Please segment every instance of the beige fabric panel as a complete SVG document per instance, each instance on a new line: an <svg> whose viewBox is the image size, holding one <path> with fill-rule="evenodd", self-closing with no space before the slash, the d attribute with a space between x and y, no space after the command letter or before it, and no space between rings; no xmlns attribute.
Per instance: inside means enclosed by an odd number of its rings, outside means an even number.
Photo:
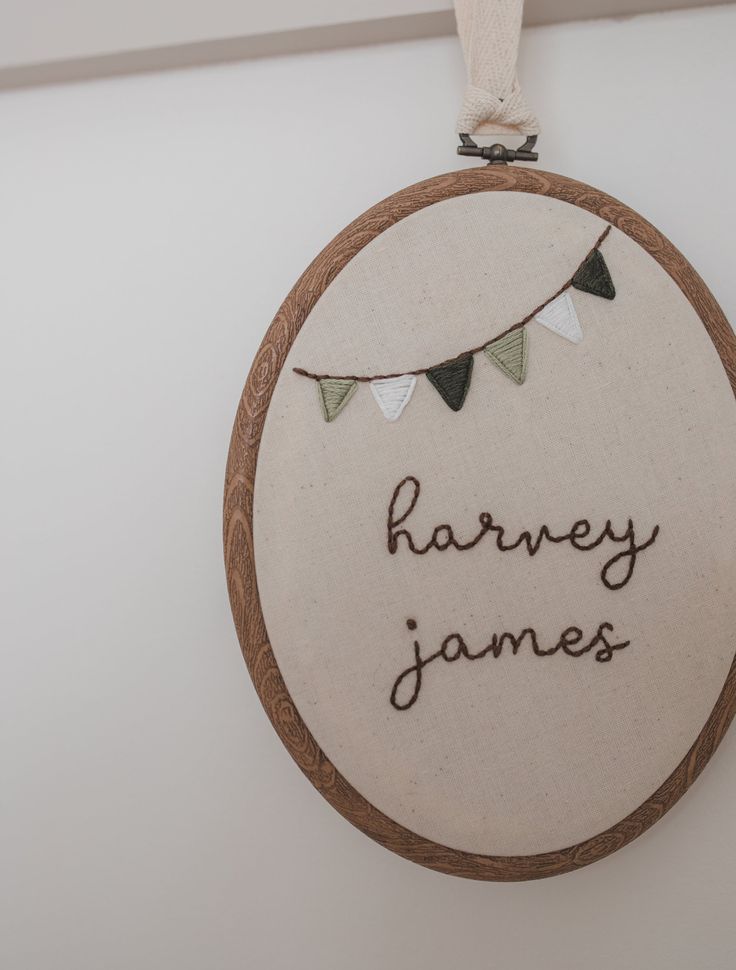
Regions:
<svg viewBox="0 0 736 970"><path fill-rule="evenodd" d="M736 620L736 405L719 358L694 310L658 264L618 229L611 232L601 248L618 290L614 302L572 290L585 339L576 346L536 324L530 324L528 379L519 387L482 355L476 356L472 384L463 411L452 413L423 376L399 421L386 422L365 383L333 424L322 421L315 383L292 373L292 366L336 374L393 372L434 364L504 330L555 291L572 273L606 225L597 217L555 199L495 191L444 201L414 214L379 236L353 259L322 296L296 339L275 390L262 437L256 480L254 525L258 586L269 637L286 685L307 725L328 757L362 795L397 822L436 842L481 854L533 854L572 845L609 827L642 803L672 771L698 735L722 687L733 655ZM600 582L601 566L623 547L606 540L589 553L546 543L533 559L522 549L501 554L488 535L473 549L412 555L401 542L395 556L386 549L387 508L394 488L408 474L421 481L421 499L405 524L418 542L427 542L435 525L449 522L462 540L478 532L478 514L489 511L511 538L545 524L561 535L577 520L588 518L595 536L609 518L621 533L631 517L640 542L659 524L657 542L639 554L629 584L614 592ZM546 649L571 625L591 638L603 621L613 624L612 642L631 641L606 664L586 656L535 656L528 644L477 660L437 661L426 667L417 701L404 712L391 707L390 692L399 673L412 664L415 636L424 655L435 652L446 635L458 631L476 652L496 633L534 627Z"/></svg>

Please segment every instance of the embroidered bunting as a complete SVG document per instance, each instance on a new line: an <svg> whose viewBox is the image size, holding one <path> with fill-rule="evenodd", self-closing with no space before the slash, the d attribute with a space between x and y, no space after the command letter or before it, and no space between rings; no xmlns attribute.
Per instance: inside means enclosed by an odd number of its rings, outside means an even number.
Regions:
<svg viewBox="0 0 736 970"><path fill-rule="evenodd" d="M327 378L319 381L318 387L320 404L325 421L330 422L334 420L345 407L357 389L357 382L353 380Z"/></svg>
<svg viewBox="0 0 736 970"><path fill-rule="evenodd" d="M534 320L574 344L582 341L583 333L570 292L572 288L610 300L615 299L616 291L609 269L599 248L612 230L610 224L601 234L593 247L578 266L573 276L542 304L492 339L437 364L402 373L365 375L342 375L316 374L298 367L293 367L294 373L317 382L321 409L326 422L332 422L348 404L360 383L370 383L371 391L385 418L392 422L398 420L412 397L418 375L425 375L450 409L456 412L462 409L469 389L475 354L483 351L489 360L517 384L522 384L526 377L528 358L528 340L526 325Z"/></svg>
<svg viewBox="0 0 736 970"><path fill-rule="evenodd" d="M572 286L579 290L584 291L612 301L615 296L615 288L610 273L603 257L599 250L595 249L589 255L572 278Z"/></svg>
<svg viewBox="0 0 736 970"><path fill-rule="evenodd" d="M461 410L466 398L470 383L473 365L473 356L468 356L455 361L447 363L427 371L427 378L435 388L448 406L455 412Z"/></svg>
<svg viewBox="0 0 736 970"><path fill-rule="evenodd" d="M397 421L410 399L416 385L416 375L403 375L399 377L373 380L370 385L372 393L386 419L390 421Z"/></svg>
<svg viewBox="0 0 736 970"><path fill-rule="evenodd" d="M564 292L540 311L535 318L539 323L573 343L578 343L583 339L583 335L573 302L568 292Z"/></svg>
<svg viewBox="0 0 736 970"><path fill-rule="evenodd" d="M526 327L522 328L511 332L489 343L485 348L485 353L491 361L495 364L508 376L519 385L525 381L528 352Z"/></svg>

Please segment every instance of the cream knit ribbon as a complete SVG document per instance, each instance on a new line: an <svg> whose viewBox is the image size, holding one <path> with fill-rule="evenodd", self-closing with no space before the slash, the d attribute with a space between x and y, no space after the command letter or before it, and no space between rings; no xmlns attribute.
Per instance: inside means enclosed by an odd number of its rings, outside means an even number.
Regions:
<svg viewBox="0 0 736 970"><path fill-rule="evenodd" d="M515 134L531 135L539 133L539 124L522 95L516 73L516 65L523 10L523 0L455 0L455 11L458 30L465 58L468 81L456 128L457 132L472 134Z"/></svg>

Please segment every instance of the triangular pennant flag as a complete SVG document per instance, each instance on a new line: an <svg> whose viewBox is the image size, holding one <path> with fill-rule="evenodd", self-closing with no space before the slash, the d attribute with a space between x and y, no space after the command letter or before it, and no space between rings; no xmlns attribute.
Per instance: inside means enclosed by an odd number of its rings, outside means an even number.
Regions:
<svg viewBox="0 0 736 970"><path fill-rule="evenodd" d="M549 329L574 343L578 343L583 339L583 335L573 302L568 292L566 291L546 305L543 309L536 314L535 319Z"/></svg>
<svg viewBox="0 0 736 970"><path fill-rule="evenodd" d="M357 382L353 380L326 378L318 381L318 388L320 404L325 421L330 422L334 420L345 407L357 389Z"/></svg>
<svg viewBox="0 0 736 970"><path fill-rule="evenodd" d="M525 380L528 354L526 329L522 327L496 339L487 345L484 349L487 356L495 364L509 377L518 384L522 384Z"/></svg>
<svg viewBox="0 0 736 970"><path fill-rule="evenodd" d="M436 389L447 405L454 411L459 411L463 405L469 388L474 358L470 355L428 370L427 378Z"/></svg>
<svg viewBox="0 0 736 970"><path fill-rule="evenodd" d="M370 385L372 393L386 419L390 421L397 421L410 399L416 385L416 377L412 375L403 375L399 377L373 380Z"/></svg>
<svg viewBox="0 0 736 970"><path fill-rule="evenodd" d="M572 285L577 289L611 300L615 298L615 288L608 268L600 251L596 248L586 259L576 273L572 280Z"/></svg>

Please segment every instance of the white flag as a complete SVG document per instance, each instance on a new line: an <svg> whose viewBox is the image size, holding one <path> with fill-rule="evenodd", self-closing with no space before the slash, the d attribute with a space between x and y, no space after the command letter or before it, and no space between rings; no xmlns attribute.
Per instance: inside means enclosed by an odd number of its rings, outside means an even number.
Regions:
<svg viewBox="0 0 736 970"><path fill-rule="evenodd" d="M568 340L574 343L579 343L583 338L583 334L570 293L565 291L537 313L535 319L544 326Z"/></svg>
<svg viewBox="0 0 736 970"><path fill-rule="evenodd" d="M416 385L416 375L403 375L398 377L374 380L370 382L370 387L374 397L386 419L390 421L397 421L410 399Z"/></svg>

